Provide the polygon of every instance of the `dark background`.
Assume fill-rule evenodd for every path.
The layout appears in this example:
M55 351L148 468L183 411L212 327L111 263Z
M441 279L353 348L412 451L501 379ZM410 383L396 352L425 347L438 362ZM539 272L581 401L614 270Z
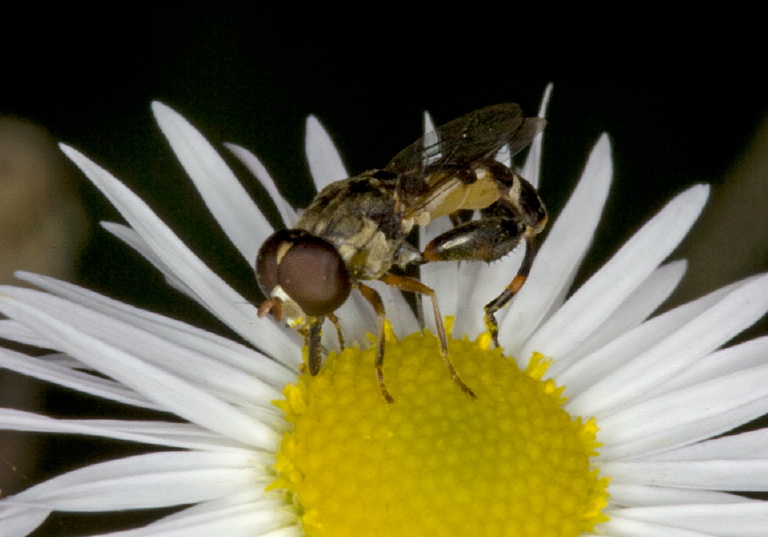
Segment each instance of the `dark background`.
M148 10L79 11L71 6L6 18L0 41L3 50L0 113L25 117L48 129L53 137L81 150L137 190L203 258L254 299L252 272L231 249L205 212L154 123L148 103L159 99L184 114L215 143L234 141L259 155L293 202L305 205L311 195L303 151L304 120L315 113L332 133L352 173L379 166L421 135L421 112L428 109L440 124L480 107L506 101L518 101L529 114L536 113L545 85L554 83L545 141L542 193L555 218L600 133L607 131L612 139L616 172L610 205L584 272L593 270L672 195L699 181L721 185L731 168L740 162L768 109L764 43L751 21L758 15L695 12L677 16L622 7L622 12L507 4L492 8L475 4L435 7L428 14L379 3L330 12L327 7L289 10L255 5L188 3L183 8L157 5ZM196 308L167 290L156 273L96 226L80 270L80 283L127 301L198 322L208 320ZM81 187L94 221L120 218L85 181ZM235 167L254 195L259 194L246 174ZM54 395L48 405L60 410ZM68 522L54 526L66 532ZM728 257L727 242L721 256Z
M665 18L656 13L622 11L618 13L515 6L475 9L420 18L406 12L375 12L362 19L353 12L306 8L292 12L273 7L193 4L182 10L156 6L152 11L99 13L48 13L45 20L17 20L11 27L3 63L6 80L0 86L0 112L23 116L49 129L54 137L82 150L140 192L176 227L201 223L200 208L155 126L149 110L149 101L160 100L181 111L215 143L232 141L256 151L277 179L296 186L288 196L302 204L311 196L302 147L305 116L316 113L333 134L352 173L379 166L420 135L421 111L429 110L439 124L479 107L512 100L534 114L546 83L554 82L545 149L542 193L555 213L575 181L591 146L603 130L610 133L614 146L616 181L601 243L611 249L673 194L698 181L719 183L741 155L768 109L762 42L749 29L749 16L697 13L695 18ZM98 220L115 215L88 186L84 188ZM186 233L202 243L218 243L208 221ZM100 275L85 274L97 286Z
M361 17L353 10L259 8L249 5L191 3L183 9L156 6L150 11L116 11L104 14L68 10L15 21L4 36L4 81L0 86L0 113L19 115L48 128L53 136L83 151L138 191L215 266L229 255L204 253L227 245L212 226L154 124L148 103L159 99L183 113L215 143L234 141L257 153L296 203L306 203L311 195L303 152L304 120L310 112L319 116L336 140L352 173L379 166L420 135L421 112L428 109L439 124L482 106L507 101L519 102L533 115L547 82L554 82L545 147L542 194L555 215L573 185L591 147L601 132L609 132L613 142L617 177L591 269L598 264L671 195L696 182L721 183L732 165L738 162L768 108L762 42L750 29L750 16L700 12L677 17L624 9L619 12L509 5L502 7L461 6L463 11L418 16L392 8ZM115 286L126 282L133 297L151 274L142 267L126 270L123 250L98 229L81 277L86 284L115 293ZM83 189L96 220L118 218L88 184ZM249 277L247 267L236 267L242 277Z

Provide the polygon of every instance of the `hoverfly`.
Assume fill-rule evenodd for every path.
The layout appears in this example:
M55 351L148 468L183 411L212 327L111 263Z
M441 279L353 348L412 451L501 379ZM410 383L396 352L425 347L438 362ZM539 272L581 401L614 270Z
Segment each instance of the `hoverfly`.
M394 402L385 385L383 372L385 311L380 295L363 281L380 280L401 290L427 295L431 301L442 358L452 378L467 395L476 396L455 371L448 352L446 336L434 291L417 279L390 272L395 267L401 268L437 261L494 261L510 253L522 239L526 245L523 263L509 285L484 308L486 322L497 346L498 327L494 313L508 303L524 284L536 252L535 236L546 226L547 210L533 185L494 158L498 151L507 145L511 157L529 145L546 124L544 118L525 118L518 104L506 103L480 109L450 122L401 151L385 168L367 171L357 176L334 182L323 189L301 215L293 229L278 231L268 238L258 252L255 267L258 284L267 298L259 307L260 318L270 313L279 321L284 318L304 336L308 349L309 374L318 374L322 361L320 340L322 324L327 317L336 327L343 348L343 337L334 311L344 303L353 289L358 289L378 316L378 344L375 366L380 392L389 403ZM406 239L415 226L424 226L440 216L450 216L454 228L434 238L422 252ZM462 217L475 209L480 215L473 220Z

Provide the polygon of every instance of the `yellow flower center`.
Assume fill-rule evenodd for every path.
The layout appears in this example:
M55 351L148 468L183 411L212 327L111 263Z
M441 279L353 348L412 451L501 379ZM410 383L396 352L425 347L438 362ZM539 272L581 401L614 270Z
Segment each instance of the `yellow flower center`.
M595 524L607 519L601 512L607 501L607 483L589 463L597 447L595 421L572 417L563 409L562 389L549 380L541 380L548 366L543 356L534 354L526 371L521 371L514 361L503 356L500 349L491 349L487 333L476 340L449 340L449 353L458 373L478 396L473 401L452 380L441 359L435 336L418 332L398 342L388 335L384 367L385 380L395 402L389 405L379 392L374 369L375 345L365 352L352 348L328 356L318 376L303 375L284 391L287 400L278 402L292 428L284 435L275 466L277 477L269 489L286 489L300 516L306 537L424 536L575 536L592 530Z

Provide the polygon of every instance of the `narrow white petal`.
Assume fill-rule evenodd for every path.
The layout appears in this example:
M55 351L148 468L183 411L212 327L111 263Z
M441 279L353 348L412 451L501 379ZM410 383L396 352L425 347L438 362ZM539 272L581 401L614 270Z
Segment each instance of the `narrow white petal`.
M422 142L424 147L432 147L435 149L429 152L429 154L425 151L424 165L427 166L437 161L441 156L440 147L437 145L440 141L440 136L436 130L434 122L430 114L426 110L423 115L423 135Z
M677 246L693 224L703 208L708 196L709 188L704 185L696 185L675 198L637 233L595 274L526 342L522 355L527 356L535 350L548 356L559 357L565 355L569 349L579 345L620 306Z
M303 537L304 535L303 528L299 525L296 525L284 528L276 530L267 532L260 535L257 537Z
M569 408L573 408L580 415L605 415L681 371L687 366L719 347L763 316L768 308L768 275L748 279L726 295L713 306L665 338L657 342L650 348L616 371L608 378L601 379L569 402Z
M648 392L648 396L670 392L719 378L737 371L758 367L765 364L768 353L768 335L714 352L691 364L684 370L659 386L654 390Z
M609 511L606 514L611 518L607 522L601 523L599 527L601 535L606 535L612 537L722 537L711 533L695 531L671 527L667 525L654 522L633 520L621 516L620 514L623 510Z
M157 335L155 327L152 331L145 330L132 320L124 321L111 314L105 315L94 310L36 291L13 287L9 292L13 293L14 298L64 319L77 319L77 329L90 336L107 341L116 348L133 354L145 361L187 380L210 393L231 402L246 406L256 404L273 410L271 401L279 397L283 386L274 386L264 382L256 376L225 364L188 343L178 344L172 341L161 332Z
M0 408L0 429L7 430L50 433L88 435L180 449L194 449L204 451L229 451L250 452L254 458L262 457L262 464L268 464L272 456L259 453L248 446L229 440L218 434L212 433L192 424L173 423L156 421L152 422L112 420L74 420L56 419L46 416L17 410Z
M4 504L50 508L57 510L89 512L164 507L194 503L249 490L257 483L266 483L268 475L257 467L248 453L165 452L130 457L88 466L56 477L3 500Z
M713 504L647 507L629 508L621 510L620 516L624 518L667 525L671 527L686 529L720 537L764 537L768 528L768 502L747 502L740 504L729 504L725 505Z
M615 483L630 483L643 485L730 491L763 491L768 480L768 460L753 460L727 460L654 462L634 461L612 461L601 464L601 474L610 476Z
M235 144L225 143L224 145L240 160L257 179L267 192L276 207L285 227L292 227L298 217L295 210L281 194L274 181L266 168L256 156L248 150Z
M768 429L760 429L752 431L716 438L686 446L654 456L644 458L644 460L653 461L697 460L702 461L716 459L730 460L749 459L768 459Z
M535 187L539 187L540 179L541 161L544 132L541 132L533 141L531 145L524 165L521 171L521 175ZM553 88L553 84L549 83L546 88L538 112L537 116L544 118L546 117L547 108L550 100Z
M318 193L329 183L348 178L349 175L337 150L330 136L317 118L311 115L307 118L306 130L305 147L309 168Z
M120 383L80 371L39 358L0 348L0 366L19 373L105 399L114 401L136 407L157 410L163 410L160 406L150 401L144 396Z
M48 277L25 272L18 272L17 277L56 295L147 331L195 352L209 357L253 375L279 389L295 379L295 369L290 369L254 350L231 340L177 320L129 305L67 282Z
M530 350L522 350L523 343L540 324L545 317L564 297L592 240L603 209L612 177L611 149L607 136L603 135L592 150L581 179L566 205L550 230L539 251L526 284L514 299L500 325L499 339L502 346L510 353L525 363L530 355ZM558 339L562 339L565 334L558 334ZM534 350L547 351L546 347ZM515 274L510 274L508 284ZM526 343L526 349L532 347Z
M458 263L441 263L441 270L435 273L434 281L439 282L439 287L445 290L441 296L441 308L443 303L442 297L446 294L451 295L448 311L452 311L455 317L454 332L455 337L466 335L474 335L473 328L476 324L477 315L483 316L483 312L473 312L466 305L470 301L476 285L478 272L469 267L470 263L460 262Z
M132 353L115 346L109 341L82 331L77 314L66 319L56 318L57 308L64 301L40 293L38 300L43 304L39 310L27 303L9 298L0 299L0 308L7 315L36 328L47 335L65 352L77 357L85 363L141 393L168 410L192 422L224 435L261 448L272 450L280 439L273 430L205 390L139 358ZM115 321L105 317L102 321L104 330L109 331ZM122 336L130 341L132 331L123 327ZM135 340L136 351L141 352L141 340ZM65 311L74 310L71 304ZM92 312L84 310L82 316ZM25 296L28 301L32 295Z
M750 501L742 496L713 491L664 487L626 483L611 483L608 489L611 505L629 507L692 504L738 504Z
M270 532L297 526L295 511L282 500L278 500L260 492L251 492L227 496L195 505L140 528L126 531L103 534L102 537L205 537L223 535L227 537L257 537Z
M181 280L176 276L171 268L166 265L160 257L156 255L149 245L143 240L139 234L129 227L118 223L102 221L100 224L103 228L139 254L148 261L162 274L165 279L167 284L188 297L193 300L198 301L198 298L192 290Z
M162 103L154 102L152 106L157 122L179 160L201 195L206 205L220 226L247 262L251 264L255 261L257 250L263 242L273 231L271 226L222 158L204 137L183 117Z
M462 288L459 284L458 270L461 263L451 262L435 262L419 266L420 279L427 285L435 290L439 297L441 310L444 316L456 316L456 322L454 326L458 329L460 325L459 315L461 311L458 304L462 304L461 295ZM440 218L426 226L419 227L419 244L422 249L436 236L451 229L449 218Z
M575 397L601 379L607 378L631 360L650 349L659 341L669 336L712 307L730 292L745 284L740 282L715 291L705 296L666 312L651 319L609 342L602 347L572 363L569 367L562 367L557 360L550 368L547 374L557 379L559 384L564 384L572 405L574 396Z
M687 263L683 261L676 261L663 266L655 270L648 279L644 282L615 310L614 314L610 317L576 348L573 349L562 358L565 363L576 363L580 358L605 346L606 344L639 325L653 313L670 295L680 282L685 272Z
M28 535L43 523L51 513L51 509L29 508L22 508L10 506L5 506L0 503L0 537L24 537Z
M189 250L167 226L148 208L146 204L110 174L73 149L62 145L62 150L104 194L122 214L132 227L179 280L185 283L198 297L198 301L236 332L273 357L290 364L295 363L298 350L298 338L288 330L266 318L258 318L256 308L236 292Z
M223 496L216 499L195 504L157 520L157 523L170 522L177 520L183 520L192 516L203 515L234 507L236 508L241 506L246 505L254 511L259 511L267 509L276 509L286 505L283 497L278 493L267 493L257 487L254 487L249 490L235 494Z
M411 308L400 291L379 281L370 281L365 284L373 288L378 292L382 299L388 318L397 337L401 338L419 330L419 324ZM423 302L426 307L425 312L425 317L433 319L431 302L427 299L423 297ZM367 330L374 333L376 325L371 325ZM426 326L435 325L432 323Z
M600 428L598 436L604 447L600 450L602 458L611 459L629 458L670 449L721 434L745 422L733 423L730 418L735 415L741 419L754 419L768 411L768 366L762 366L709 381L702 384L641 401L616 412L609 416L599 418ZM745 417L740 413L751 408L751 415ZM627 423L638 425L628 428Z
M366 345L366 334L373 333L376 331L377 321L376 316L371 306L362 296L359 292L355 291L350 294L346 302L335 312L340 321L345 338L348 338L350 343L356 342L359 344ZM326 324L325 333L333 330Z
M41 337L34 331L22 324L12 320L0 320L0 338L40 348L44 348L51 343L45 337Z

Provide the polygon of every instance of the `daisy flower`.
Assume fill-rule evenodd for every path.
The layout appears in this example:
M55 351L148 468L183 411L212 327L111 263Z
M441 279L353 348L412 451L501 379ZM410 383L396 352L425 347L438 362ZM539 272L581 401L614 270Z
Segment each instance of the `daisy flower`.
M401 294L375 282L389 317L385 373L394 404L383 401L373 370L376 317L356 292L337 312L347 343L343 352L330 352L317 377L303 373L301 337L269 318L258 318L257 309L204 264L147 205L107 171L68 146L62 149L121 212L128 224L104 223L105 228L138 252L163 273L169 284L203 306L245 340L243 344L48 277L21 272L18 276L41 290L0 287L0 337L43 349L35 357L2 349L0 366L131 407L168 413L168 421L57 419L12 409L0 409L0 427L11 430L88 435L156 446L162 450L82 467L0 500L0 536L31 534L53 511L100 512L177 507L177 511L143 527L104 534L123 537L164 536L467 536L763 536L768 526L768 503L737 494L768 490L768 431L724 434L768 412L768 337L725 346L768 310L768 276L751 277L661 314L652 316L684 275L685 262L664 262L695 221L708 197L708 187L698 184L674 198L573 294L568 291L593 237L607 199L612 170L609 139L603 135L595 144L569 202L553 219L524 288L498 316L500 348L493 347L483 325L483 306L507 284L523 258L520 250L495 263L435 263L424 266L419 278L435 290L450 333L449 351L455 367L478 397L467 397L448 376L429 324L424 331ZM219 155L189 123L163 104L153 104L158 123L210 211L246 263L252 264L261 244L274 230ZM320 122L310 117L306 137L308 161L317 189L349 175ZM258 159L240 147L228 146L271 195L285 227L298 218ZM533 144L520 174L537 185L542 140ZM450 225L438 221L420 230L425 241ZM325 330L323 345L332 350L338 345L333 330Z

